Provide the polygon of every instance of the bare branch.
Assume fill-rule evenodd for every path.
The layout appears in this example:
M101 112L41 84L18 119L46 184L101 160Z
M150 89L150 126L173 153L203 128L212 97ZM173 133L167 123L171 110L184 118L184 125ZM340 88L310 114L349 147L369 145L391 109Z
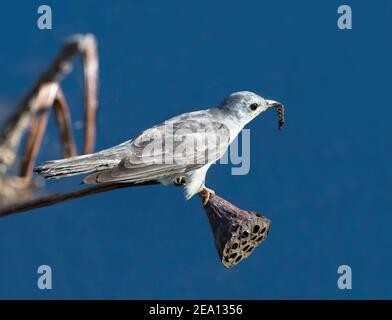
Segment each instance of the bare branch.
M30 133L26 144L26 148L24 153L22 157L22 161L21 165L20 176L25 178L26 182L30 182L32 178L33 169L36 157L38 153L41 143L42 139L44 135L48 119L49 114L47 111L43 111L37 116L30 129Z
M54 101L53 106L55 112L57 124L59 128L60 134L60 139L62 143L63 149L63 156L64 158L73 156L77 155L76 145L73 137L71 116L69 110L67 102L62 90L59 86L56 97Z
M14 204L1 208L0 209L0 217L4 217L13 214L30 210L43 207L49 206L68 200L83 197L90 195L113 190L117 189L133 187L159 184L159 182L151 181L152 182L138 183L140 184L128 183L114 183L102 184L76 191L66 193L58 194L54 194L33 199L29 200L19 204Z
M58 83L65 74L69 72L70 68L70 61L77 53L82 52L86 60L93 60L90 56L94 57L91 52L95 52L95 41L93 35L76 35L69 39L55 58L53 62L40 76L33 87L20 103L17 109L6 122L0 134L0 171L5 173L16 158L17 150L23 134L30 125L34 117L41 106L37 97L43 85ZM91 149L91 143L94 143L95 128L91 129L92 118L94 121L96 116L91 114L95 112L95 108L90 107L89 123L89 134L87 138L89 139L88 144ZM87 72L91 75L87 76L95 81L98 79L91 76L94 72L89 70L94 70L94 64L90 62L93 67L88 68ZM91 95L96 92L96 85L89 84L92 88L90 89ZM97 69L98 62L96 60L95 69ZM90 96L89 101L93 100Z
M49 114L48 109L52 105L58 90L58 83L51 83L42 85L35 99L35 103L40 111L35 117L32 125L30 128L30 133L26 145L25 151L22 160L20 176L25 178L26 183L30 182L32 178L33 168L41 143L47 124Z
M84 154L92 153L94 151L96 135L96 112L98 103L97 100L98 72L98 58L95 38L92 36L86 38L83 44L83 48L82 53L84 69L84 86L85 108L85 137Z

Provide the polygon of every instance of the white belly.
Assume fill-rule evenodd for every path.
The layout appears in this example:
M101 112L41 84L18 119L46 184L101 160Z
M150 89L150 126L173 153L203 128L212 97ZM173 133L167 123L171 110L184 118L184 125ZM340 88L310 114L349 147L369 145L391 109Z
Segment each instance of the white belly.
M189 199L200 191L203 186L204 186L205 178L207 172L212 163L208 164L207 164L200 168L187 173L186 172L185 179L186 180L185 187L185 195L186 199Z

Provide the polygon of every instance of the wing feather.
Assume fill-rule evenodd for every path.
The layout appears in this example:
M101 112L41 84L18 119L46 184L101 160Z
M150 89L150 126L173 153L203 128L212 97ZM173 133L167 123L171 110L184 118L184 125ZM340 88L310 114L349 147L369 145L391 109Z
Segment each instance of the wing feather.
M228 148L230 135L228 127L219 122L210 120L206 121L187 119L182 119L181 121L161 124L145 131L133 140L130 145L130 153L120 161L118 165L112 168L89 175L84 181L85 183L130 182L138 183L147 181L156 180L185 173L201 167L220 158Z

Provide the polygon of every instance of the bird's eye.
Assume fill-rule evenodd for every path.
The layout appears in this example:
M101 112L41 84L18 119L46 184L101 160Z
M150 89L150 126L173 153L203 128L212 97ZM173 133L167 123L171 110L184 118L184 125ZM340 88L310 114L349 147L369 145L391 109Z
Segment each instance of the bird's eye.
M253 111L254 111L258 108L258 104L257 103L253 103L250 105L250 109Z

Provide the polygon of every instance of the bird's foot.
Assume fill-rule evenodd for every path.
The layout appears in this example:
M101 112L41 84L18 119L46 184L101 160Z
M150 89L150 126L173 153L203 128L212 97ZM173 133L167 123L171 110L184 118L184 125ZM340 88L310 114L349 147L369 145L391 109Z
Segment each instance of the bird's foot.
M204 208L206 206L210 198L211 193L212 194L215 194L215 191L211 189L210 189L203 185L198 194L202 199L202 203Z
M186 181L185 182L185 177L177 177L174 181L174 185L177 186L181 186L185 185Z

